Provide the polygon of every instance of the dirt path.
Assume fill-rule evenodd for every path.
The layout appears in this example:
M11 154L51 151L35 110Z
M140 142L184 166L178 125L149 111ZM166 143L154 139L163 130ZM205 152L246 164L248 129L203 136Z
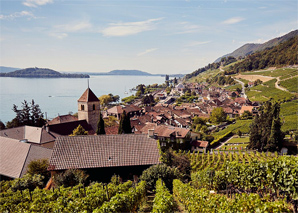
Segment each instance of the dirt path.
M266 82L270 80L275 79L275 77L266 76L258 75L244 75L240 74L234 77L237 78L241 78L252 82L258 79L259 79L263 82Z
M289 92L286 88L279 86L280 78L279 77L275 78L278 80L275 82L275 88L279 89L283 91Z
M242 93L241 91L242 95L241 96L245 98L247 98L247 95L245 93L245 85L244 87L245 84L241 81L235 78L234 79L234 80L241 84L242 88Z

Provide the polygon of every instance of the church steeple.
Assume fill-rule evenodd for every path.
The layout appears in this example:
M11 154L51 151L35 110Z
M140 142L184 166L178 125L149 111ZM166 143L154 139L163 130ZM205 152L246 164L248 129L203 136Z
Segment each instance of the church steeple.
M86 120L92 127L94 131L95 131L97 127L97 123L99 118L100 112L100 102L96 95L93 92L89 87L89 84L88 87L82 95L78 100L78 119L81 120Z

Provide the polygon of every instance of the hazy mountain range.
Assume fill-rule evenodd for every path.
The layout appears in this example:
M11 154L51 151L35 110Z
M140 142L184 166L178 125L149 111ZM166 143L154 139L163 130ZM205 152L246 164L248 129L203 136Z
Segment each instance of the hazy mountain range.
M264 50L264 49L273 47L298 35L298 30L294 30L283 36L272 39L262 44L254 43L249 43L242 46L231 53L225 55L217 59L215 62L219 62L223 57L234 56L232 57L238 58L239 56L243 57L250 54L254 53L258 51Z

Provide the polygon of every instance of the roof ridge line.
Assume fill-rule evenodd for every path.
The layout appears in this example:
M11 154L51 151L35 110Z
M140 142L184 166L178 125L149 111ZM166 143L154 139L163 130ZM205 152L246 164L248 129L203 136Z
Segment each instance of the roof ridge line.
M22 169L19 175L19 179L22 174L25 166L25 164L26 162L30 151L31 149L32 144L30 144L29 147L26 157L23 164Z

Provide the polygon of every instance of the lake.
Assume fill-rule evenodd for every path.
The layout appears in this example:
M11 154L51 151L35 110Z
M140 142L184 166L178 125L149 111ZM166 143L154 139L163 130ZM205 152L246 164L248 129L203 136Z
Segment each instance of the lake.
M0 120L4 123L11 120L15 117L15 113L12 110L13 104L16 104L20 110L23 101L26 100L30 102L34 98L35 103L39 104L42 112L47 114L47 118L51 119L60 115L68 114L70 112L74 113L77 112L77 101L83 93L88 88L88 80L84 78L18 78L0 77ZM90 76L89 81L89 86L94 93L99 97L102 95L111 93L114 95L118 95L122 98L132 95L131 91L128 91L139 84L147 85L156 83L160 84L165 82L165 77L157 76L125 76L105 75L103 76ZM127 90L128 94L123 93Z

